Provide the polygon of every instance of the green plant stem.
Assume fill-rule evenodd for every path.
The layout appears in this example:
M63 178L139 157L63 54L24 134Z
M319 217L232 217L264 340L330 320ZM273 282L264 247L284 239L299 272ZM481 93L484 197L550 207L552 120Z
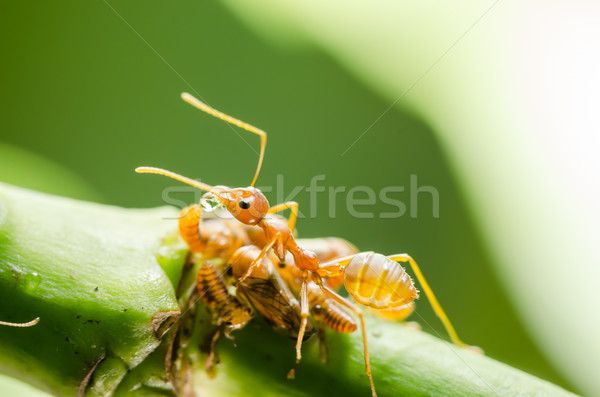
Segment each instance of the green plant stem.
M174 227L174 221L164 221L166 217L174 218L177 213L173 209L129 210L61 198L0 184L0 319L20 323L40 316L40 324L30 328L0 327L0 370L45 390L60 395L76 395L90 371L95 368L88 390L103 394L114 389L130 368L137 366L160 344L160 324L174 320L179 309L171 283L155 259L154 254L166 232Z
M82 392L92 395L124 394L155 395L173 394L164 366L168 346L160 341L164 332L180 313L173 286L179 282L186 253L179 248L159 248L164 237L175 229L176 209L131 210L71 200L0 184L0 320L18 322L40 317L40 323L30 329L0 327L0 370L56 395L76 395ZM187 383L203 396L370 396L365 374L360 332L347 335L327 332L328 364L319 362L317 341L309 341L303 348L304 356L295 380L287 380L285 375L294 363L294 342L277 335L258 318L244 329L235 333L235 342L223 338L217 345L220 358L216 379L209 378L203 367L205 356L198 348L203 342L199 336L192 337L184 351L194 377ZM380 396L416 396L437 395L460 396L524 396L543 395L566 396L571 394L556 386L489 358L460 349L420 331L368 317L367 326L374 380ZM210 328L204 307L197 305L196 326L206 334Z

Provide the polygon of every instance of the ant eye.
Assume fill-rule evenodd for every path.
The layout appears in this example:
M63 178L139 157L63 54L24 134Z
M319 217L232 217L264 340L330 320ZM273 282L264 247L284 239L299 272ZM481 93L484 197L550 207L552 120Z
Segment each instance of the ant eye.
M229 266L226 271L226 273L228 276L232 276L233 274L233 270L231 266Z
M240 200L239 203L239 207L243 209L249 209L250 207L250 203L246 201L242 200Z

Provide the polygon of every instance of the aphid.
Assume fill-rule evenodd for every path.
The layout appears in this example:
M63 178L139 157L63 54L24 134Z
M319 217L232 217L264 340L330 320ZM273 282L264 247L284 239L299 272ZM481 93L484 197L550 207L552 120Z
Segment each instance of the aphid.
M300 271L291 265L286 268L297 270L292 274L283 270L281 263L276 267L281 275L272 274L273 264L264 257L264 266L256 270L256 277L251 276L242 284L238 286L236 295L239 299L243 299L277 330L289 337L296 338L301 322L299 304L293 295L289 292L288 285L299 290L301 283ZM195 244L195 251L206 257L219 257L229 260L229 269L234 278L244 276L248 266L260 252L260 247L266 243L263 232L257 233L255 228L246 226L237 221L225 218L222 213L215 219L203 219L197 218L192 227L179 231L186 242ZM315 286L309 294L310 311L313 319L321 325L318 329L321 349L321 360L326 361L323 326L327 326L338 332L352 332L356 330L356 322ZM324 261L358 252L355 246L341 238L330 237L298 240L316 253L320 260ZM198 282L198 292L206 291L205 302L210 306L211 293L207 284L206 265L199 269ZM327 280L330 286L337 288L343 283L343 279L336 280L332 278ZM188 217L191 211L196 211L199 206L191 206L182 211L182 217ZM212 308L217 317L226 317L222 310ZM216 268L211 267L210 278L217 278ZM236 252L243 243L255 245ZM221 283L221 296L227 294L225 283ZM305 336L305 340L312 336L312 332ZM294 277L293 281L286 278ZM282 222L287 221L281 217Z
M320 345L320 358L323 363L327 363L327 351L325 341L325 326L339 333L350 333L357 330L357 325L354 319L345 311L337 305L335 301L325 295L323 292L315 283L311 282L308 287L308 297L310 312L313 319L318 325L318 333ZM288 378L293 378L298 364L288 373Z
M214 266L208 262L204 263L199 269L197 275L197 289L200 296L207 306L212 310L214 324L225 327L225 336L230 337L231 332L245 327L251 318L251 308L261 315L275 330L295 340L301 323L300 308L299 303L280 276L275 270L269 258L265 257L244 282L239 283L238 278L244 275L255 258L261 251L257 246L246 246L238 249L230 258L228 264L228 273L233 277L233 281L236 286L236 297L230 295L222 277ZM215 345L220 336L220 329L213 335L206 364L207 370L211 375L215 359ZM316 332L309 323L303 340L310 338Z
M296 366L301 361L301 346L308 321L309 309L308 290L309 282L313 281L329 298L351 310L360 319L364 350L365 366L373 397L376 393L371 373L363 313L357 306L338 294L324 282L323 278L343 276L346 289L359 303L377 309L384 309L398 307L409 303L416 299L418 295L412 280L399 263L407 263L412 267L436 313L442 321L453 343L464 347L468 346L461 341L414 260L406 254L393 255L388 257L372 252L360 253L326 263L321 263L315 254L299 246L292 233L298 215L298 203L288 202L271 207L266 198L254 185L261 169L266 143L266 132L216 110L203 103L189 94L185 93L181 97L188 103L214 116L260 136L261 140L261 149L257 168L251 185L246 188L230 188L223 186L212 186L163 169L148 167L140 167L135 170L140 173L152 173L167 176L206 191L205 197L215 199L225 207L233 217L245 225L257 226L263 230L267 243L248 268L246 274L239 279L239 283L243 283L260 263L271 248L283 263L287 251L293 256L295 264L302 272L302 282L300 294L301 324L296 345ZM287 209L292 209L288 225L266 218L268 214L279 212Z
M276 270L271 259L267 256L263 257L260 262L256 262L256 258L261 252L260 248L250 245L238 249L228 261L228 273L233 277L237 297L252 307L278 332L293 339L297 339L302 320L299 302ZM308 340L315 332L312 325L308 322L307 331L302 340ZM250 266L254 263L258 264L250 271Z
M242 328L249 322L252 317L250 309L242 304L234 297L230 295L225 284L222 279L221 276L210 262L205 262L199 269L197 275L197 289L200 296L206 305L211 309L213 317L213 323L224 328L224 335L229 338L231 332ZM215 331L212 337L209 349L209 354L205 366L206 370L210 375L214 375L213 369L216 357L215 346L221 334L220 328Z
M197 275L197 288L201 298L205 303L213 312L213 322L217 325L225 325L225 335L229 336L230 332L243 328L251 318L251 312L249 308L241 303L234 297L230 295L224 282L220 275L211 263L205 262L199 269Z
M273 265L271 260L265 257L260 268L243 283L237 286L237 297L246 301L251 306L277 330L289 337L296 338L301 324L299 304L289 290L288 286L297 294L301 285L301 272L293 264L293 259L289 255L292 266L281 263L275 266L279 274L272 274ZM254 246L244 247L229 257L228 267L234 281L245 274L249 265L260 252L265 241L263 232L257 234L255 228L248 227L236 221L224 219L222 215L217 219L203 220L197 234L202 242L202 252L206 257L219 256L226 258L231 249L237 249L242 240L251 241ZM324 325L338 332L353 332L358 328L353 318L340 308L329 298L325 297L321 290L313 283L309 291L309 303L311 316L320 325L317 330L319 334L322 362L326 361L324 338ZM300 239L301 245L313 251L322 262L359 252L356 247L344 239L333 237L323 238ZM333 288L339 287L343 282L343 278L338 280L331 278L326 281ZM212 244L205 243L208 239ZM308 339L312 333L303 339ZM282 223L287 220L281 218ZM198 288L202 288L199 283Z
M350 333L356 331L357 325L353 318L335 304L335 301L327 297L316 284L310 283L308 287L308 298L311 314L316 321L319 321L333 330L342 333Z
M350 333L356 331L357 325L353 318L345 311L332 299L326 296L324 293L314 282L310 281L308 285L308 291L309 311L313 319L318 325L317 329L320 343L320 358L324 364L327 360L327 353L325 341L325 327L328 327L337 332L344 333ZM321 260L326 257L331 259L337 257L334 253L339 252L336 248L341 248L341 252L345 252L350 254L357 252L356 248L345 240L336 238L325 238L323 239L314 239L298 240L303 242L307 241L309 245L319 248L317 257ZM290 253L286 253L286 262L279 262L277 269L281 276L296 294L300 293L303 281L302 278L302 271L295 266L293 257ZM288 374L288 378L294 378L297 364ZM343 283L343 277L339 283L337 279L331 279L335 281L336 286L329 285L333 288L336 288ZM327 240L333 243L329 250L322 242ZM330 279L325 279L327 283Z

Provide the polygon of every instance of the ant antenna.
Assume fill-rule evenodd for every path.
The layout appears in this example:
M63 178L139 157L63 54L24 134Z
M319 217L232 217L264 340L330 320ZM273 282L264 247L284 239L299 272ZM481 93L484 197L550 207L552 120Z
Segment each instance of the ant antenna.
M181 175L175 173L170 171L158 168L152 167L139 167L134 170L138 173L148 173L161 175L169 177L195 187L201 190L209 192L214 188L209 185L203 183Z
M254 186L259 174L263 161L266 144L266 139L267 137L265 132L249 124L221 112L209 106L188 93L185 92L181 94L182 99L193 106L213 116L256 134L260 136L261 140L261 149L258 164L254 178L250 186Z

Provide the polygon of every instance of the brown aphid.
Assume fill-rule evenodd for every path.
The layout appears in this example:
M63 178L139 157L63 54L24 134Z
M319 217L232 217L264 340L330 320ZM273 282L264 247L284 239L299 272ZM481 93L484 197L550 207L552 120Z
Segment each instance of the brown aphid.
M266 256L253 268L248 276L241 280L247 273L250 267L261 252L261 248L251 245L239 248L229 260L228 264L236 289L237 296L251 306L278 332L293 339L297 338L302 321L299 302L276 270L270 258ZM310 338L316 332L309 322L303 340Z
M353 332L358 328L352 316L346 312L332 299L327 296L318 285L311 281L308 284L308 293L309 311L314 320L323 324L337 332L346 333ZM302 278L302 271L295 266L293 257L288 252L285 263L280 261L276 267L278 272L286 283L292 290L295 294L299 294L301 290L303 281Z
M352 316L342 309L331 299L326 296L316 284L310 282L309 286L308 297L311 316L317 321L321 322L328 327L337 332L344 333L350 333L357 330L357 325Z
M327 351L325 343L325 327L328 327L337 332L344 333L354 332L357 328L355 320L332 299L326 296L322 290L312 281L308 285L308 293L309 311L313 319L318 326L317 329L320 345L320 358L323 363L327 363ZM276 268L279 273L295 294L299 294L303 283L302 276L302 271L295 266L293 258L291 254L287 253L286 258L286 262L279 262ZM295 374L296 366L287 376L292 378ZM312 239L315 244L316 239Z
M225 335L227 336L233 331L243 328L251 318L251 312L249 308L241 303L234 297L230 295L223 280L212 264L206 261L199 269L197 275L197 286L198 292L201 298L212 311L213 315L213 322L217 325L223 325L225 328Z

